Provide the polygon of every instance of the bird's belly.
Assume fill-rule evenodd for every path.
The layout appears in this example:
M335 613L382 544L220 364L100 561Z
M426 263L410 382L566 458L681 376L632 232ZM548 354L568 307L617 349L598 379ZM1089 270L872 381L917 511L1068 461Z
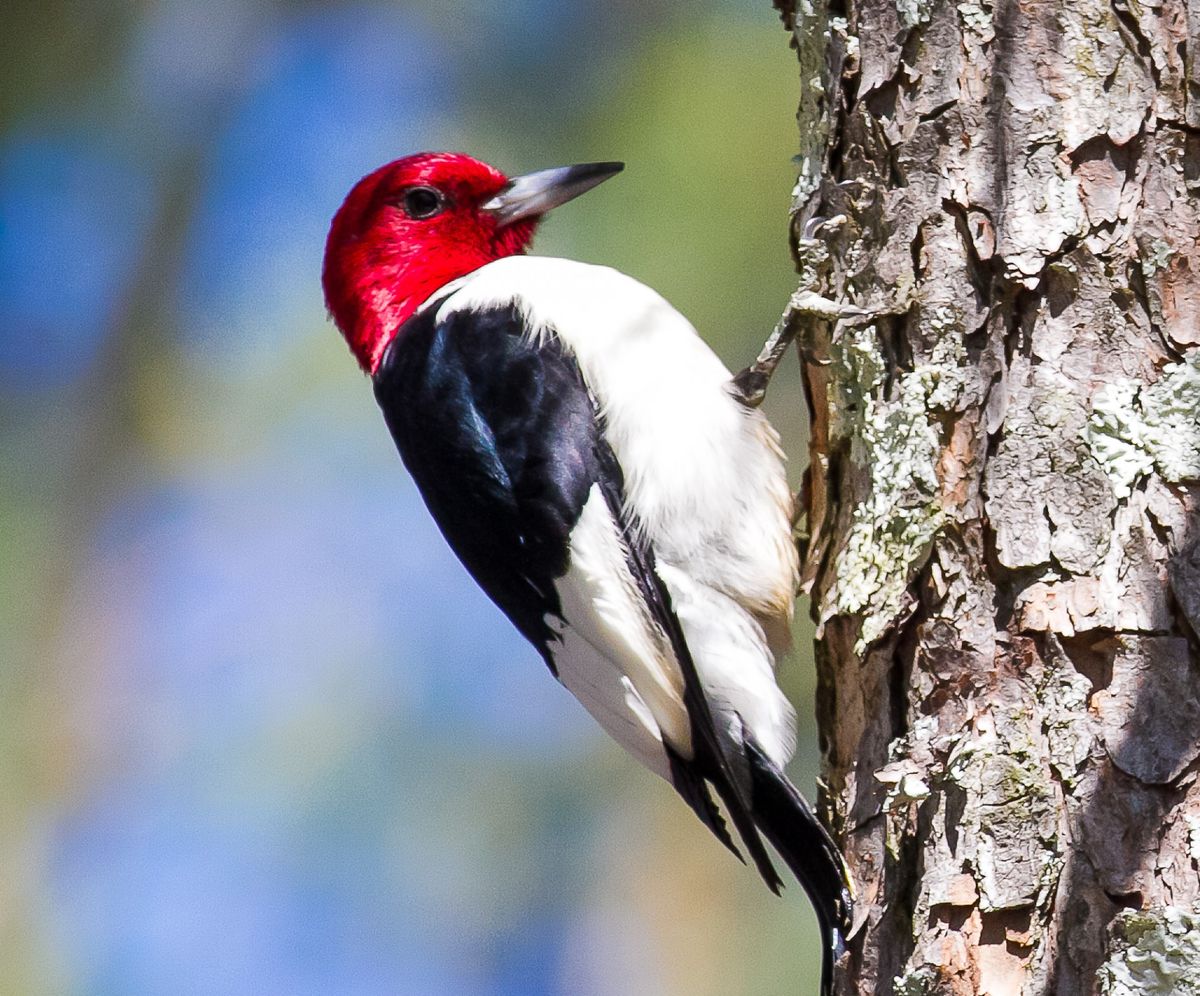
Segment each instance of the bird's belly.
M620 743L666 778L668 773L661 743L665 740L684 759L693 756L691 727L684 699L684 678L665 635L651 617L628 565L624 542L598 484L593 489L571 536L570 567L555 584L561 603L561 619L547 619L557 638L549 647L559 678Z

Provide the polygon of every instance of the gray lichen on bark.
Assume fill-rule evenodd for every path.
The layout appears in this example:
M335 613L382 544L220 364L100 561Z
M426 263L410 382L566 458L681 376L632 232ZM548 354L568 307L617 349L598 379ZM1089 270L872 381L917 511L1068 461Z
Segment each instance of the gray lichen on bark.
M1112 480L1114 496L1127 500L1139 479L1157 473L1163 481L1174 483L1200 478L1200 354L1193 354L1184 361L1164 366L1158 382L1146 387L1136 380L1122 379L1106 385L1094 396L1087 434L1090 452Z
M1166 907L1150 915L1125 910L1116 921L1112 951L1098 973L1100 996L1197 996L1200 992L1200 915L1176 907Z
M874 326L847 331L833 343L831 381L834 390L829 399L830 439L834 445L846 440L854 462L875 468L876 484L864 501L855 506L846 539L840 550L826 611L860 615L862 622L856 648L860 653L909 608L908 584L913 566L923 561L944 517L938 499L936 463L940 450L938 432L926 413L954 394L955 368L951 361L923 365L901 375L893 391L883 393L887 363ZM952 345L957 341L949 336L943 341Z
M1200 975L1193 929L1200 912L1200 190L1200 4L1195 0L1089 0L1036 4L1023 0L829 0L826 9L778 3L801 56L803 169L793 209L793 245L803 289L882 315L870 324L828 321L810 331L804 356L805 396L812 419L802 576L820 626L818 714L826 753L826 810L847 843L865 921L839 980L844 993L1079 993L1184 992Z

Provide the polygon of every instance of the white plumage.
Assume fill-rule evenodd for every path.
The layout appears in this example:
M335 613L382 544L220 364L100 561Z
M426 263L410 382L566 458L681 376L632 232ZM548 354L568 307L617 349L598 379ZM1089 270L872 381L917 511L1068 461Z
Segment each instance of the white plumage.
M791 501L777 436L763 416L734 398L730 373L684 318L653 290L614 269L561 259L515 255L491 263L460 280L438 306L438 322L455 313L515 304L535 339L554 336L573 354L603 417L606 436L625 476L625 515L653 549L720 734L745 724L775 764L784 766L794 747L794 712L774 680L775 657L785 649L798 567L790 529ZM683 695L684 677L667 638L642 601L623 552L624 540L598 489L594 489L570 541L570 571L557 582L565 621L552 620L560 642L552 651L560 679L613 737L654 772L669 778L663 739L683 758L692 757L691 729Z

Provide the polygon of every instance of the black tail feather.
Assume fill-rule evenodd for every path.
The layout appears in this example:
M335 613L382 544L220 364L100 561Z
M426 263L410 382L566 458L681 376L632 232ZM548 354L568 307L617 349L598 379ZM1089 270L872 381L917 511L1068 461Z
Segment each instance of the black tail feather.
M778 895L783 885L762 841L764 836L788 865L810 900L819 923L822 947L821 996L833 996L833 965L844 953L852 922L852 901L848 876L841 853L802 795L755 741L747 736L743 743L749 776L747 788L736 792L722 771L700 760L686 761L668 748L675 788L711 831L740 860L745 860L733 841L708 785L715 787L752 860L767 886Z
M731 818L760 875L768 887L775 895L780 895L784 883L775 868L760 835L760 830L746 794L736 790L737 786L729 778L713 781L724 802Z
M745 859L732 839L719 809L713 799L708 784L693 764L683 759L668 745L664 744L671 770L673 785L687 804L723 845L741 861L745 864Z
M627 562L644 599L668 640L684 678L683 699L691 722L693 756L686 760L665 742L673 784L691 808L725 846L743 860L714 801L709 785L719 794L747 852L767 886L778 895L783 885L763 841L763 835L774 846L810 897L820 923L823 947L821 993L832 996L832 966L843 951L851 916L851 901L844 863L835 845L799 792L742 727L719 734L703 686L665 584L656 571L654 552L631 526L623 509L624 494L619 465L606 445L598 455L610 471L605 496L615 520L623 525ZM744 759L736 756L740 746L744 747ZM596 417L603 423L603 415L597 410Z
M821 993L825 996L831 996L833 963L845 952L846 939L851 927L853 903L844 859L826 830L801 794L752 738L746 737L745 748L750 767L752 812L755 823L787 864L807 894L815 910L822 932L823 952Z

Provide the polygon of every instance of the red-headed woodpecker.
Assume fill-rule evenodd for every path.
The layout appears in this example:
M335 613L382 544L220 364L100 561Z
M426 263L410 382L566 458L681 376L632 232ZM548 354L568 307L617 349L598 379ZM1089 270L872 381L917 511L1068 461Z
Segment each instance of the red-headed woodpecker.
M742 402L727 370L684 318L653 290L610 268L524 254L544 213L620 172L620 163L595 163L548 170L512 179L465 154L423 153L389 163L358 182L332 221L322 273L327 306L373 387L396 445L446 540L474 578L604 729L647 767L669 781L719 839L737 853L710 790L715 788L759 872L774 892L782 885L761 838L771 842L807 891L820 919L824 939L823 989L849 926L850 899L841 855L783 769L794 748L794 711L775 682L775 661L787 648L798 565L790 527L792 505L777 435L761 413Z

